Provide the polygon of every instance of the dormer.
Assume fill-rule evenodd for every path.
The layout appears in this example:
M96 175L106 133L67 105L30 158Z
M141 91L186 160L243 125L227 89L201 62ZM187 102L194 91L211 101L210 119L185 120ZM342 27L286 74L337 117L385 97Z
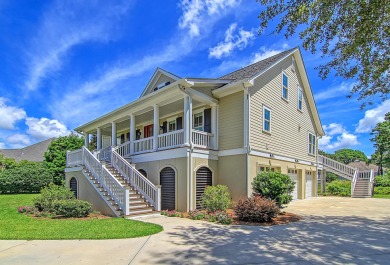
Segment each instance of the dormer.
M173 74L163 69L159 68L157 68L146 86L140 97L142 97L150 93L152 93L161 89L176 81L180 79L180 77Z

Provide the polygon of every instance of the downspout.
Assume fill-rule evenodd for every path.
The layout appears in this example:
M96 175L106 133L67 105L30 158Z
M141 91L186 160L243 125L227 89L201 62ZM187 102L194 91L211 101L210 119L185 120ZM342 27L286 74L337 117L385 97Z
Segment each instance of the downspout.
M318 182L319 168L318 151L318 133L316 133L316 178L315 183L317 188L316 189L316 198L318 195ZM322 188L322 182L323 176L322 178L323 170L321 173L321 190Z
M250 163L249 156L251 151L250 142L250 102L249 91L248 87L245 86L245 83L243 83L244 93L244 108L245 106L244 113L244 128L246 128L246 132L244 136L244 145L246 152L246 177L247 195L249 198L250 194L250 184L251 186L250 179Z

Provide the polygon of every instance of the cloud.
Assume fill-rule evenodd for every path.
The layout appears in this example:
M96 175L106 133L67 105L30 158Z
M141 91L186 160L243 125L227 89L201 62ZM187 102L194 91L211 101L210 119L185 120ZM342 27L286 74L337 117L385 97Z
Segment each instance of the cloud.
M264 46L260 47L260 51L256 53L253 54L253 58L250 63L251 64L252 64L270 57L282 52L288 48L288 44L283 44L282 49L268 49Z
M14 134L12 135L7 137L6 139L8 144L13 148L21 148L27 146L31 144L31 140L30 140L29 136L28 136L24 134Z
M1 142L0 143L0 149L5 149L6 148L5 143Z
M358 145L359 143L356 135L350 133L340 124L334 123L332 123L328 125L324 125L323 127L326 133L326 135L319 139L318 143L319 145L319 149L328 151L331 150L335 150L343 148L350 148L350 147Z
M345 95L346 96L351 90L355 84L356 83L343 82L341 83L336 85L328 88L325 90L316 94L315 95L314 97L316 101L322 101L327 99L339 97L343 95Z
M333 135L337 134L341 134L345 132L346 131L341 124L333 123L332 123L328 125L324 125L323 128L327 135L333 136Z
M0 97L0 128L3 129L11 130L15 129L15 123L20 120L26 118L26 113L23 109L16 107L7 105L7 99Z
M27 79L24 84L25 89L32 91L38 88L42 80L46 79L52 73L60 70L70 50L75 46L90 41L105 42L113 38L113 29L116 21L127 11L130 1L114 4L97 1L67 1L66 4L62 1L57 1L43 17L42 23L26 52L27 64Z
M253 40L255 36L252 31L246 31L242 28L238 29L238 32L236 32L237 28L237 23L232 23L225 33L225 39L216 46L209 49L209 57L211 58L213 57L219 59L222 57L230 55L235 49L242 50L248 45L249 41Z
M369 110L366 111L365 114L364 118L359 120L359 123L355 131L358 133L364 133L371 132L377 123L382 122L384 121L384 117L387 112L390 112L390 100L383 101L380 105L373 109Z
M42 140L47 139L53 137L57 137L67 135L71 132L67 130L66 126L57 120L51 120L47 118L27 118L26 120L26 124L28 127L27 133L33 137L38 140Z
M183 0L178 4L183 11L183 13L179 20L179 29L186 29L189 31L190 37L197 37L201 35L201 30L205 29L204 25L208 23L208 20L215 16L221 15L225 10L234 7L242 1L232 0Z

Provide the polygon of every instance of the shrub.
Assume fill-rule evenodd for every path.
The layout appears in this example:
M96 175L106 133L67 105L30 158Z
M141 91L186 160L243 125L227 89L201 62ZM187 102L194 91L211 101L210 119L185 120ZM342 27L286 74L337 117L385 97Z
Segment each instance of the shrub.
M66 200L56 200L52 203L53 213L57 215L60 215L66 217L77 217L75 218L86 217L91 212L92 206L89 202L84 201L75 199L68 199Z
M188 217L191 219L196 220L200 220L205 218L205 214L203 212L196 210L192 211L191 210L188 214Z
M258 196L253 196L249 198L240 199L235 205L234 210L239 220L243 221L252 222L268 222L272 220L272 218L276 217L280 210L278 206L275 201L265 198Z
M254 191L254 195L256 196L260 195L261 196L275 201L280 207L287 204L292 201L292 197L291 193L294 191L295 183L291 180L289 176L278 172L260 172L255 178L252 184L252 187Z
M390 175L386 175L382 176L376 176L375 179L375 187L390 187Z
M383 195L390 195L390 187L374 187L374 194Z
M26 161L22 161L14 164L11 168L7 168L3 170L0 174L0 193L37 193L44 187L53 182L53 178L49 172L43 164L44 163Z
M336 180L326 185L326 194L329 195L344 196L346 197L351 196L351 181L345 180Z
M210 222L216 222L217 220L216 214L212 212L211 212L209 213L208 213L206 217L207 217Z
M41 194L35 198L34 203L35 207L40 211L44 211L53 212L54 210L53 206L53 202L60 200L68 200L75 199L74 194L70 189L63 186L58 186L52 183L47 187L46 187L41 190Z
M35 212L35 208L30 206L21 206L18 208L18 212L21 213L31 214Z
M222 211L218 211L215 213L216 219L216 221L222 224L228 225L232 223L232 219L231 216L226 213L227 212Z
M217 185L215 186L207 186L201 198L201 206L209 212L214 212L219 210L222 211L226 211L230 204L230 193L227 186L221 185Z

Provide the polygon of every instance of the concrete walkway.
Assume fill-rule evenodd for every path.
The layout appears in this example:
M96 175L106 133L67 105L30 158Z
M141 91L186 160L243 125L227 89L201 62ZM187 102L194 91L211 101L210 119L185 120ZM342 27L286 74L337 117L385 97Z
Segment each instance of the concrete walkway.
M296 223L271 227L257 226L225 226L204 222L178 218L152 217L143 220L164 225L164 232L144 238L113 240L97 240L9 241L0 241L0 264L139 264L390 264L390 199L361 199L324 197L294 202L285 210L304 216L304 220Z

